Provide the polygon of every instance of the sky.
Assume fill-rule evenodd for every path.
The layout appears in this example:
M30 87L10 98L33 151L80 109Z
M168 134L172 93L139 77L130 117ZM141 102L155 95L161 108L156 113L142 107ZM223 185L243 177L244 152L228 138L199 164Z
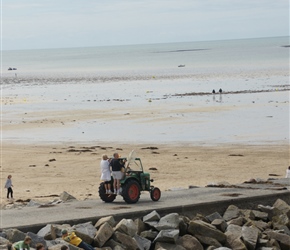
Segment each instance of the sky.
M24 0L1 0L1 50L56 48L84 47L160 43L219 40L264 37L289 36L289 0L283 0Z

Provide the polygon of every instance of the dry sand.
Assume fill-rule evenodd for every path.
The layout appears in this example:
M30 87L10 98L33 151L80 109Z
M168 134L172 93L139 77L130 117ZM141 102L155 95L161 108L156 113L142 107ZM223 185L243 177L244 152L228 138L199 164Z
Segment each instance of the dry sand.
M231 184L236 184L254 178L266 179L272 177L284 177L286 168L289 164L289 145L230 145L226 144L217 146L192 146L184 144L174 145L118 145L74 144L42 145L16 144L2 143L1 184L3 188L7 175L12 174L14 195L15 199L31 199L44 201L52 200L54 195L58 195L66 191L81 200L86 199L98 199L98 188L100 181L100 169L99 164L102 154L112 155L116 150L123 156L127 156L133 148L142 160L145 171L150 173L154 180L153 184L163 191L174 188L186 188L190 185L205 186L210 183L216 183L225 181ZM6 190L2 190L1 201L6 202ZM149 170L155 168L158 170Z

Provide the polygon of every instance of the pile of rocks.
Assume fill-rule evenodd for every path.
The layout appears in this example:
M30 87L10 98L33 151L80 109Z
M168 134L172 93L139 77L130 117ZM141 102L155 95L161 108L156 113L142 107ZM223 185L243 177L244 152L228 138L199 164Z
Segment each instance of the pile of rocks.
M61 239L61 230L75 231L78 236L88 243L96 247L96 249L107 249L120 250L124 249L133 250L141 249L147 250L152 249L159 250L163 249L170 250L187 250L191 249L200 250L222 249L251 250L257 249L262 250L290 249L290 206L279 198L272 207L259 205L256 210L251 210L241 209L231 204L222 215L216 212L212 214L205 216L198 214L192 219L176 213L172 213L162 217L155 211L153 211L142 218L133 219L123 219L117 223L113 216L101 218L95 225L91 222L76 225L72 226L67 224L58 225L54 224L48 224L36 234L31 232L25 233L15 229L4 230L1 234L0 243L2 249L6 249L7 242L16 242L23 239L28 234L32 239L32 248L38 243L42 243L50 250L60 250L61 245L69 245L70 250L78 250L75 246L69 244Z
M2 204L0 205L0 209L6 210L11 209L21 209L25 207L45 207L54 206L61 203L69 201L76 201L77 199L73 196L65 191L59 195L51 195L50 197L57 197L59 196L59 198L56 198L51 201L43 203L30 199L24 200L21 199L17 200L12 199L6 204Z

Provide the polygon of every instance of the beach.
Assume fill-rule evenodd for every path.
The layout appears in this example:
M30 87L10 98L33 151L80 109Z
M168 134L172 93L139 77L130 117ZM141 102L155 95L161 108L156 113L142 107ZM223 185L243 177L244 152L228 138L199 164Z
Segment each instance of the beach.
M220 42L166 44L160 45L103 48L41 50L13 52L5 51L4 58L8 69L20 57L17 71L5 71L1 79L1 184L4 188L7 176L11 173L15 199L51 200L65 191L79 199L98 199L98 187L100 183L100 161L103 153L111 157L115 151L126 158L133 149L141 159L145 170L154 180L153 184L163 191L221 183L238 184L254 178L264 179L284 177L289 164L289 63L284 38L271 38ZM1 202L7 203L6 192L2 187ZM101 55L105 63L94 59Z
M203 187L209 184L227 183L232 184L239 184L254 178L259 178L265 180L269 178L280 178L285 176L286 168L289 164L289 145L231 145L209 146L169 145L148 144L140 145L123 145L117 144L98 145L92 144L25 145L6 144L2 145L2 163L5 168L1 168L2 172L1 181L3 185L8 174L12 175L14 194L15 199L32 199L38 201L50 201L65 191L80 200L89 199L98 199L98 189L100 182L100 169L99 165L102 153L111 156L115 151L125 157L134 149L142 161L144 169L154 180L153 185L158 187L163 191L198 186ZM6 202L6 193L2 192L2 202Z
M53 95L55 89L55 85L30 85L29 93L24 91L16 96L12 94L14 88L4 91L3 101L1 182L3 187L8 174L12 175L14 194L15 199L31 199L41 201L50 201L65 191L80 200L89 199L98 199L98 189L100 182L100 162L102 154L107 154L110 158L116 151L123 157L127 157L132 150L136 150L136 155L141 158L145 172L149 172L154 181L153 185L159 187L161 191L188 188L193 185L203 187L209 184L239 184L254 178L264 179L284 177L286 169L289 164L288 124L284 121L289 104L286 97L290 94L285 87L270 92L231 94L201 95L194 99L190 97L179 97L161 98L157 91L152 93L143 92L132 105L132 97L138 92L135 88L128 101L123 101L120 95L114 99L107 100L105 107L103 99L95 97L95 102L90 96L84 101L83 97L88 89L99 89L98 84L85 86L82 90L76 83L67 95L74 95L71 101ZM6 204L6 190L2 190L1 201ZM239 116L243 116L244 123L239 125ZM148 94L157 95L149 102ZM127 83L127 88L133 88L134 83ZM139 88L148 82L138 82ZM259 120L252 117L257 114L261 116ZM45 87L46 95L39 93ZM74 92L74 88L80 90Z

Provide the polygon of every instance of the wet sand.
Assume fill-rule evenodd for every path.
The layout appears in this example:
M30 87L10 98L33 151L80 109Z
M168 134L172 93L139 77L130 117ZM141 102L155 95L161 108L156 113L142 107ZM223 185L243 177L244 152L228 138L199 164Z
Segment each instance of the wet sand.
M1 182L3 187L8 174L12 174L15 199L28 199L51 200L53 196L67 191L79 199L97 199L100 175L99 162L103 153L111 155L116 151L125 157L134 149L142 160L145 171L149 172L154 180L153 184L163 190L192 186L203 186L224 181L234 185L254 178L284 177L286 169L290 164L289 133L289 86L280 81L274 86L271 80L267 81L259 79L260 83L255 85L255 89L245 80L245 85L238 90L247 92L232 94L229 88L231 79L224 82L223 90L229 93L212 95L211 90L221 87L214 80L195 83L189 79L171 80L156 79L149 81L142 81L94 83L34 84L13 84L4 86L2 96L2 123ZM190 93L196 88L200 92L208 91L208 95L179 96L174 95ZM2 189L1 202L6 202L6 190Z

